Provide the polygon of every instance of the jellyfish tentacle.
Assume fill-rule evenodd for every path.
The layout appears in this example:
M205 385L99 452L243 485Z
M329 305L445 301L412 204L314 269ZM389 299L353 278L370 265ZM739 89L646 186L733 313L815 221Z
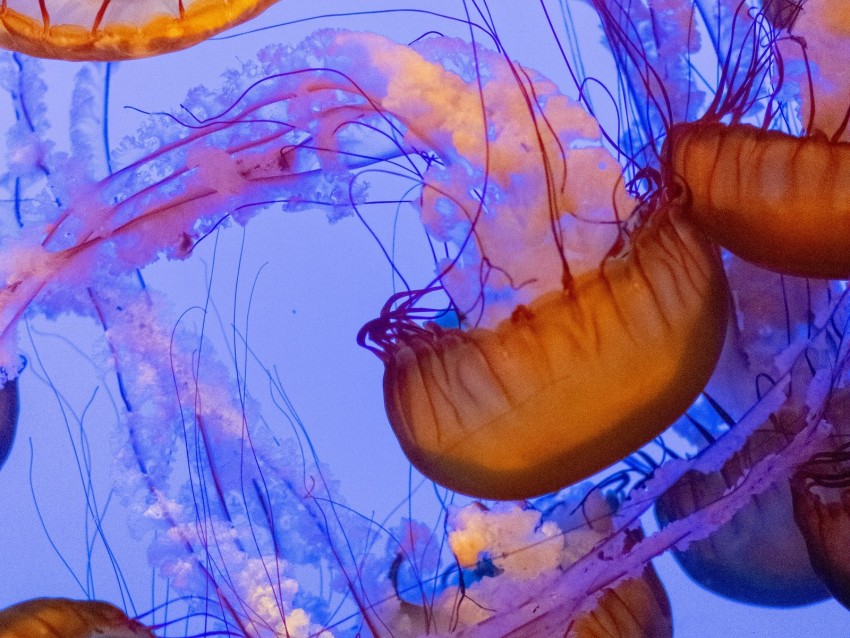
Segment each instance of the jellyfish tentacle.
M19 414L19 405L18 386L17 379L13 379L7 381L0 391L0 467L1 469L8 457L14 442Z

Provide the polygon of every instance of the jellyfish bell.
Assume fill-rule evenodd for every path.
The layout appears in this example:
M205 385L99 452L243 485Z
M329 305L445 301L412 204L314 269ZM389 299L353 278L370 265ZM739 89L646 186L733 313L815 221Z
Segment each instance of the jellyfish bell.
M673 126L664 145L671 179L680 179L687 192L687 210L689 218L715 241L741 258L768 269L795 276L831 279L847 279L850 275L850 256L845 248L850 242L850 144L830 140L820 135L799 138L785 133L742 124L727 125L715 122L696 122Z
M154 56L190 47L234 26L256 17L278 0L184 0L165 3L140 0L49 0L38 2L27 0L5 0L0 8L0 47L38 57L68 60L92 60L109 61Z
M850 610L850 457L846 451L838 450L816 455L801 467L791 478L794 519L805 540L812 567L835 599Z
M0 638L31 638L35 636L47 638L154 638L154 634L140 623L127 617L120 609L108 603L97 601L80 601L57 598L40 598L19 603L0 611Z

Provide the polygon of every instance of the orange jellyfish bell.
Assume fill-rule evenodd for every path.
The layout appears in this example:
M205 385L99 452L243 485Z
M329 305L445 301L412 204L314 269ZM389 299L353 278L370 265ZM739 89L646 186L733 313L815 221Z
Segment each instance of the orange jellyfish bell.
M845 450L815 455L792 477L791 484L795 520L805 540L812 566L830 592L841 604L850 609L850 453Z
M96 601L79 601L55 598L42 598L23 602L0 611L0 638L154 638L153 633L137 621L130 619L118 608L108 603Z
M38 57L71 60L90 60L109 61L147 57L187 48L258 15L278 0L173 0L155 2L143 0L4 0L0 6L0 47Z
M703 235L683 220L678 207L663 208L636 232L630 251L625 257L605 260L599 268L575 279L572 290L549 293L526 307L522 306L495 328L443 329L431 323L423 329L410 322L396 324L388 313L363 328L371 339L385 348L384 398L388 418L407 457L422 473L443 486L478 498L510 500L528 498L557 490L585 478L626 457L666 429L692 403L713 371L723 344L728 312L728 290L717 250Z
M679 178L687 191L687 211L693 222L719 244L745 260L771 270L795 276L833 279L850 278L850 156L850 143L833 141L821 135L798 138L786 133L737 124L728 125L712 122L696 122L673 126L664 145L670 179Z

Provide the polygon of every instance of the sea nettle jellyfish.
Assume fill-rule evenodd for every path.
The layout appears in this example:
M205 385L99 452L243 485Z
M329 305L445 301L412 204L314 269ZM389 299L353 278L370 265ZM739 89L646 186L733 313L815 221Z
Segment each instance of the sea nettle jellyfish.
M110 0L3 0L0 10L0 47L39 57L69 60L118 60L153 56L193 46L216 34L253 18L277 1L272 0Z
M44 638L153 638L153 634L141 624L128 618L120 609L108 603L96 601L76 601L65 599L34 599L0 611L0 635L4 638L33 638L37 636Z
M681 179L687 192L689 219L725 248L752 263L790 275L836 279L850 278L850 255L846 249L850 239L850 197L850 145L844 140L850 111L850 84L838 61L845 58L850 48L847 12L843 3L818 0L795 4L790 10L782 3L777 22L790 30L777 39L784 58L780 71L789 68L789 83L797 76L805 108L801 114L806 133L800 137L770 128L772 117L765 118L761 127L740 122L742 113L733 110L731 123L720 119L730 115L729 109L720 108L697 121L673 127L666 140L670 178ZM770 117L774 103L766 102Z
M428 79L440 70L406 58L407 71L388 87L386 96L371 98L402 121L410 144L426 143L440 160L425 172L420 211L432 237L456 245L456 254L443 260L434 287L402 293L389 301L379 318L364 327L359 339L385 362L384 393L388 418L408 458L425 475L444 486L475 497L506 500L539 496L586 478L630 454L672 424L692 402L712 372L723 342L728 305L725 281L716 249L684 220L680 208L662 195L638 206L624 196L618 163L601 147L596 123L578 106L553 93L553 86L503 59L481 53L477 63L487 70L478 86L436 81ZM446 329L436 322L420 325L430 315L419 307L436 290L445 291L462 327Z

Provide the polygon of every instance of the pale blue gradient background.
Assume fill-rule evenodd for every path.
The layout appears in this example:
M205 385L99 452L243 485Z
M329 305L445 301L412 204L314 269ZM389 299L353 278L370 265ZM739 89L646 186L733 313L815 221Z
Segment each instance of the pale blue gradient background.
M407 511L396 511L408 494L408 466L392 437L383 412L380 361L355 345L354 336L363 322L374 317L392 290L391 270L366 231L354 218L329 226L322 212L290 214L267 210L247 227L240 285L234 279L243 230L235 227L221 237L212 287L223 325L228 326L235 302L237 321L250 320L249 343L268 367L276 366L293 403L308 428L319 455L339 482L342 496L359 512L395 522ZM88 593L142 611L163 600L160 588L154 593L145 554L147 538L135 539L127 529L127 515L117 497L110 505L102 528L127 585L120 587L103 542L90 540L96 531L86 526L84 484L90 479L101 509L109 494L112 450L116 444L115 385L99 341L100 329L87 320L67 318L54 323L34 318L21 332L30 364L21 381L22 417L15 450L0 474L0 607L38 595L84 597ZM174 108L193 84L217 84L220 73L248 58L267 42L296 42L315 28L330 26L384 32L404 42L431 28L464 36L465 30L419 14L332 18L211 42L169 57L113 66L110 129L113 146L143 118L126 105L153 111ZM747 637L850 637L850 614L833 602L794 610L773 610L734 604L695 587L666 555L655 562L672 602L677 638ZM566 85L567 79L536 2L529 0L491 1L500 34L513 57ZM190 263L158 264L144 272L150 287L168 291L176 314L204 301L214 245L210 239ZM323 13L415 5L411 2L296 2L285 0L249 26L258 27ZM67 108L73 64L47 64L55 138L67 127ZM400 219L403 270L429 276L429 264L417 219ZM463 16L460 1L420 2L421 7ZM85 464L80 439L80 421L88 438L91 471L79 471L74 454ZM380 214L369 220L384 237L390 237L392 219ZM603 55L588 44L588 60L599 59L599 75L606 69ZM264 400L264 385L258 376L251 379L255 395ZM33 500L37 501L56 552L40 524ZM286 426L270 406L267 419L280 429ZM257 290L248 316L248 292L258 274ZM582 33L590 43L599 38L591 23ZM434 510L424 503L418 513L432 523ZM413 479L420 496L430 490ZM229 339L228 328L214 330ZM91 560L87 559L89 543L94 547ZM218 355L227 356L221 341ZM133 596L122 601L122 590Z

